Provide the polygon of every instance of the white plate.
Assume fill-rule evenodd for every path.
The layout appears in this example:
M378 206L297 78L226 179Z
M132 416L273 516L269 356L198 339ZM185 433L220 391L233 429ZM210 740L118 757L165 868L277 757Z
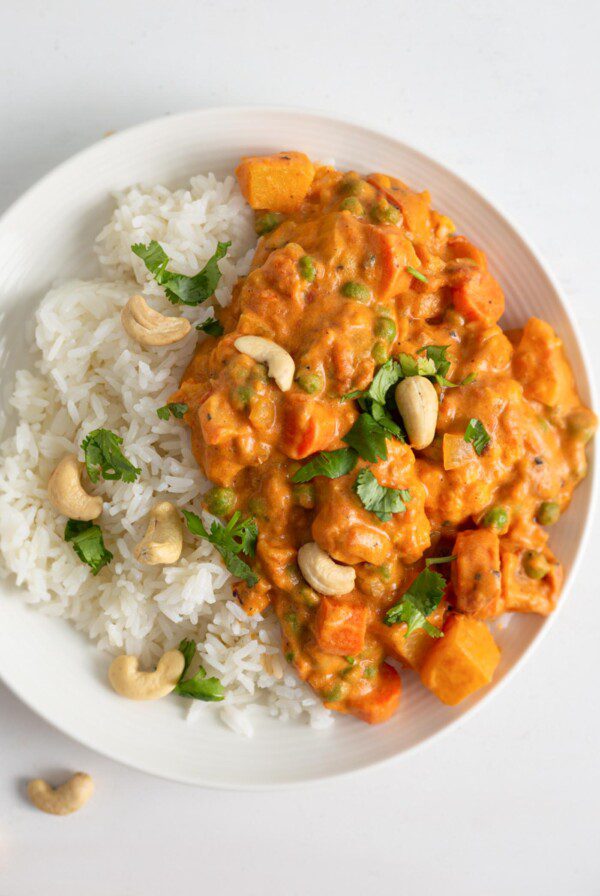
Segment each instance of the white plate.
M506 325L517 325L533 313L548 320L563 338L584 401L592 404L590 382L575 329L556 285L514 227L470 186L434 161L398 141L356 125L305 112L281 109L226 108L204 110L154 121L108 138L66 162L34 186L8 211L0 223L0 300L4 396L10 390L12 373L23 357L25 321L54 278L94 274L93 239L111 211L110 191L140 181L178 185L196 173L213 171L220 176L232 171L240 156L295 148L317 159L334 158L339 167L396 174L416 189L430 189L434 207L451 216L459 228L485 250L507 296ZM452 725L494 694L552 621L533 616L515 617L498 636L503 656L493 686L453 710L442 705L408 674L404 676L405 691L401 709L388 723L374 728L345 717L323 732L304 725L279 723L257 710L254 738L247 740L231 733L208 710L202 724L187 725L177 699L137 705L115 696L106 684L107 659L66 623L27 608L7 586L0 595L0 673L7 685L41 716L86 745L134 767L175 780L218 787L262 788L293 784L347 773L405 753ZM577 491L568 513L553 530L551 543L569 573L561 601L565 600L590 516L593 489L592 472Z

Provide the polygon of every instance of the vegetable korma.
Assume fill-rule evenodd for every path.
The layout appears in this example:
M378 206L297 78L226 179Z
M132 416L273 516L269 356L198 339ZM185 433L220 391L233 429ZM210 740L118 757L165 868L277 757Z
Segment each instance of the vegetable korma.
M234 591L248 614L263 613L271 604L281 623L285 657L330 707L372 722L385 721L398 705L402 685L395 665L411 667L443 702L455 704L492 679L500 655L486 622L507 611L551 613L560 590L563 571L547 544L547 527L557 520L586 472L585 445L596 428L595 414L582 406L560 339L548 324L532 317L519 330L504 332L498 323L504 310L503 290L488 269L485 254L455 230L452 220L431 209L429 193L416 193L398 179L315 166L300 152L243 160L236 171L244 196L255 211L259 240L251 272L236 285L232 303L200 327L206 334L163 415L182 417L191 429L194 455L215 486L205 497L206 510L223 519L208 532L196 514L185 513L190 531L212 541L239 582ZM183 287L164 267L162 281L179 296Z

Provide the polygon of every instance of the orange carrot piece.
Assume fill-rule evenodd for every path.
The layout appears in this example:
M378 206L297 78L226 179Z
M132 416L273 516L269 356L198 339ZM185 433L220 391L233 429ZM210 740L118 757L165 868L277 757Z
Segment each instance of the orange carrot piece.
M348 704L349 710L360 719L370 724L379 724L389 719L399 705L402 688L400 676L393 667L384 662L380 668L377 682L373 690L362 696L352 699Z
M504 294L499 284L489 271L478 268L472 268L463 282L453 288L453 302L457 311L465 317L467 321L481 321L490 325L496 323L503 313L505 305Z
M318 645L324 652L342 656L349 655L353 656L361 652L364 646L367 618L367 610L364 605L352 603L332 597L323 597L318 608L315 624L315 636Z

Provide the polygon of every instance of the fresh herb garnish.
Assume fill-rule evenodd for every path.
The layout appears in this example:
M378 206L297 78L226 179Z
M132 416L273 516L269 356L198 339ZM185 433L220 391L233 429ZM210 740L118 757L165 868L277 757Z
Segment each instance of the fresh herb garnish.
M389 521L393 514L406 511L406 504L410 499L409 490L391 488L380 485L373 473L367 469L362 469L358 474L353 488L367 510L372 512L383 522Z
M220 336L224 333L224 329L222 325L218 320L211 316L200 324L196 325L196 330L202 331L212 336L216 337Z
M324 476L331 479L337 478L350 472L356 464L358 455L353 448L343 448L328 452L321 452L310 460L292 476L291 482L300 483L308 482L316 476Z
M460 385L464 386L470 384L475 381L477 375L473 372L469 374L461 381Z
M433 375L440 386L447 388L452 388L459 384L453 383L445 377L451 365L451 361L447 359L446 352L450 346L428 345L418 350L419 354L425 353L427 359L433 363L434 367Z
M433 565L449 563L457 559L456 555L451 555L443 557L437 557L427 558L425 561L425 566L428 568Z
M184 415L189 409L188 405L184 403L167 403L166 405L157 409L156 412L158 417L163 420L168 420L171 414L178 419L182 419Z
M379 458L387 460L387 451L386 440L389 434L369 413L361 413L353 425L343 438L343 441L356 451L362 458L375 464Z
M417 358L405 353L400 353L398 359L401 369L402 377L422 376L429 377L434 377L436 373L435 364L430 358Z
M221 275L218 265L218 261L224 258L231 243L227 242L218 242L216 251L201 271L191 277L166 270L170 259L157 241L151 241L148 245L140 244L134 244L131 248L134 253L142 259L158 284L164 287L167 298L174 304L182 304L195 306L203 302L212 296L219 282Z
M65 541L70 542L80 559L90 567L95 577L102 567L108 564L113 558L113 554L105 547L102 532L99 526L89 521L84 521L69 519L66 525L64 535Z
M481 421L477 418L471 418L465 431L464 437L464 441L472 443L477 454L481 455L490 441L490 437Z
M185 639L180 643L178 648L184 656L185 666L179 681L174 690L178 695L208 702L214 702L223 700L225 694L223 686L216 677L206 678L206 671L201 665L194 676L186 680L184 678L196 653L196 646L193 641Z
M252 517L241 521L239 511L234 513L225 527L214 520L208 533L200 518L194 512L182 510L190 532L209 541L221 555L226 567L233 575L242 579L251 587L257 583L259 578L247 563L237 556L241 553L254 557L258 530L256 522Z
M390 359L383 364L379 369L369 387L363 395L363 397L385 406L387 393L402 377L402 373L400 365L395 361Z
M419 271L413 267L407 264L406 271L412 276L416 279L424 283L428 283L428 278L423 274Z
M121 480L129 483L133 482L141 472L141 468L136 468L124 455L119 447L124 440L109 430L103 429L93 430L83 441L81 447L85 454L85 462L88 475L92 483L96 483L101 475L106 480Z
M391 607L387 612L384 619L385 624L389 626L399 623L406 623L407 627L405 638L417 629L422 628L432 637L438 638L443 636L443 632L427 621L427 617L436 609L442 598L446 585L445 579L439 574L428 569L424 569L411 584L398 603Z

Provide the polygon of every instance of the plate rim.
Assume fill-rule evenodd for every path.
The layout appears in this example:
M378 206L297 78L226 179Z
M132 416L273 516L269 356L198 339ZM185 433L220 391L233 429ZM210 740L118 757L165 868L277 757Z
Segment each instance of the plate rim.
M84 147L52 168L35 181L6 208L0 217L0 234L10 228L11 221L37 192L72 165L84 161L108 141L113 144L126 141L136 134L166 121L174 125L203 116L281 114L304 118L308 116L328 124L348 126L372 138L382 138L392 142L459 182L461 188L486 205L515 234L543 271L573 331L585 373L592 407L598 407L597 391L587 346L565 294L545 256L531 239L525 235L499 202L491 200L485 190L456 170L439 161L437 157L399 138L385 127L375 128L359 117L339 116L308 107L277 105L236 104L208 106L153 118L127 127ZM63 727L30 701L13 680L6 677L6 672L0 669L0 679L14 696L52 727L96 753L135 770L166 780L197 787L244 792L291 790L301 787L320 785L370 771L403 759L430 746L471 719L513 680L516 674L546 637L570 595L589 541L598 501L598 438L589 449L589 476L590 493L585 525L557 606L551 615L545 618L529 644L497 684L462 714L454 718L437 731L398 753L370 761L358 767L323 773L317 770L300 779L282 782L258 783L232 783L221 780L193 780L174 769L168 773L141 757L139 761L124 758L115 751L97 746L86 737L73 731L70 725Z

